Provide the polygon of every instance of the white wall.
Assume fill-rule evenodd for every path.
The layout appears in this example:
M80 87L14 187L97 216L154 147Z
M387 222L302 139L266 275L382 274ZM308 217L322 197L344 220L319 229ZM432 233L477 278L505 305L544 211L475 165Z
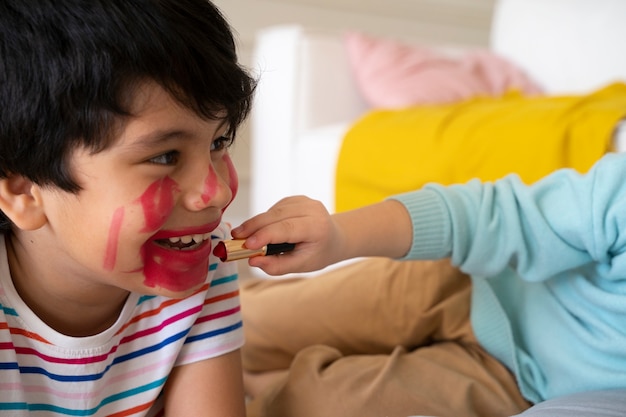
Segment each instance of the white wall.
M480 45L487 45L489 25L495 0L212 0L222 11L236 32L241 63L249 67L257 31L269 25L288 23L300 23L314 27L335 30L353 29L362 30L375 35L422 39L426 43ZM232 209L245 211L248 203L246 189L250 174L249 167L249 130L244 125L233 149L233 157L239 173L241 186L241 192Z
M256 31L263 27L274 24L297 22L322 28L341 29L347 28L360 29L379 34L402 34L412 37L418 37L438 42L461 42L478 45L486 44L489 24L495 0L214 0L215 4L222 10L237 32L244 49L252 45Z

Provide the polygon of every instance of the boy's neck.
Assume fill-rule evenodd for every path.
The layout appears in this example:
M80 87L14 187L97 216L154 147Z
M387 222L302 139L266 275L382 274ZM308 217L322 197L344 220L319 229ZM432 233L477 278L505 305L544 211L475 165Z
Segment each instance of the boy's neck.
M114 288L110 288L109 294L100 291L96 294L76 288L68 291L67 285L62 284L65 278L51 274L57 268L51 268L49 264L50 258L33 254L33 250L36 245L30 244L27 257L25 247L17 236L11 235L5 237L9 267L13 284L22 301L32 310L35 315L47 325L56 331L67 336L78 337L92 336L108 329L116 322L123 308L129 292ZM48 262L33 262L33 259L42 259Z

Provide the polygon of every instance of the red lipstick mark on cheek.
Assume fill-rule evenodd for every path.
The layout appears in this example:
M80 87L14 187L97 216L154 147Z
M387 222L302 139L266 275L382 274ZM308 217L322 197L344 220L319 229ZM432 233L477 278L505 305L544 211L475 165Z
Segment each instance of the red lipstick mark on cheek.
M228 179L228 185L231 191L232 196L230 201L227 205L222 211L226 210L226 209L235 198L237 194L239 186L238 175L233 162L229 155L225 153L224 157L224 161L226 164L228 171L229 178Z
M116 258L120 232L124 215L124 208L120 207L114 212L109 231L103 268L110 271L114 269L116 262Z
M238 179L238 175L233 162L229 155L227 154L223 157L228 169L229 179L228 184L229 182L229 187L232 193L232 199L234 199L238 191L239 185Z
M212 198L216 195L218 187L218 177L213 167L210 165L208 174L205 179L203 192L201 196L202 200L205 205L209 203Z
M145 222L145 227L141 232L147 232L156 230L164 224L174 207L175 192L179 191L178 184L168 176L151 184L139 199L139 202L142 206L144 212Z

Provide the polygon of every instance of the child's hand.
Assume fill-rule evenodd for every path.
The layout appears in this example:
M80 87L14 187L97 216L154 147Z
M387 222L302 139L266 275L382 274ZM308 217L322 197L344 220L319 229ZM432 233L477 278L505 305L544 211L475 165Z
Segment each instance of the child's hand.
M341 247L341 233L331 216L321 202L302 196L284 198L266 212L255 216L248 220L238 227L232 230L233 237L237 239L246 239L245 246L250 249L258 249L267 244L288 242L297 244L294 251L276 256L262 256L250 258L249 265L260 268L270 275L278 275L294 272L307 272L319 269L340 260L337 248Z

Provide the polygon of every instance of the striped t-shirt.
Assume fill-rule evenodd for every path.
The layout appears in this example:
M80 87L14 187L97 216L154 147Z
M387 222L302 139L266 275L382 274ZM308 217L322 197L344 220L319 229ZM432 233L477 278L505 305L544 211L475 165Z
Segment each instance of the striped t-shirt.
M131 293L117 321L111 328L97 335L77 338L63 335L53 330L36 317L18 296L10 278L4 239L0 239L0 416L149 416L160 415L162 407L158 398L167 377L173 367L221 355L239 348L244 343L238 293L236 266L211 259L207 283L192 296L179 300L156 296L143 296ZM214 242L225 237L221 227L214 232Z

